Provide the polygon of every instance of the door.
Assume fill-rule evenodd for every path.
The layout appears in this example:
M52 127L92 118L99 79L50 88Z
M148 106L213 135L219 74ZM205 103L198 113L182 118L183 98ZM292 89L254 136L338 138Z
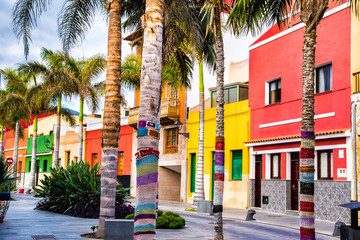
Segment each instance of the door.
M212 152L212 167L211 182L211 200L214 200L214 184L215 180L214 182L215 172L215 152Z
M35 186L39 185L38 184L39 176L40 164L40 160L36 160L36 166L35 171L36 169L36 175Z
M298 187L299 175L299 153L297 152L293 152L295 153L291 153L291 210L298 210L299 206L298 207L299 197L299 191Z
M261 207L261 188L262 170L262 155L256 155L255 158L255 207Z

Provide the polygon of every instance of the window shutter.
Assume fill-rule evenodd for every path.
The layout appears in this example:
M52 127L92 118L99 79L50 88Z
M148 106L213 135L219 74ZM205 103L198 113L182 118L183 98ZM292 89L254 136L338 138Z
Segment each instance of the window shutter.
M193 153L191 155L191 176L190 174L191 179L190 192L195 192L196 173L196 155L197 154Z
M232 180L242 180L242 150L234 150L236 151L232 151Z

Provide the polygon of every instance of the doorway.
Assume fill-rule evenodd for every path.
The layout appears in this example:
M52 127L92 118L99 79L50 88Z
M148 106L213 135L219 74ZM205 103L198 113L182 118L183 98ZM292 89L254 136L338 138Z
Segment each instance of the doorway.
M261 188L262 170L262 155L256 155L255 158L255 207L261 207Z
M36 168L35 169L36 173L35 186L37 186L38 185L39 177L40 164L40 160L36 160Z
M299 210L298 201L299 203L299 191L298 187L299 177L299 152L295 152L291 153L291 210Z

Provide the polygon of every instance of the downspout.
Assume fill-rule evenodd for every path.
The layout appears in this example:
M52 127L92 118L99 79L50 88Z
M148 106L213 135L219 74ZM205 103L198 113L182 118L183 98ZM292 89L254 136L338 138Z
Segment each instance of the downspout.
M357 177L357 154L356 135L356 109L357 103L355 102L353 102L352 107L352 121L353 139L353 152L354 170L354 183L355 199L353 200L357 201L358 200Z

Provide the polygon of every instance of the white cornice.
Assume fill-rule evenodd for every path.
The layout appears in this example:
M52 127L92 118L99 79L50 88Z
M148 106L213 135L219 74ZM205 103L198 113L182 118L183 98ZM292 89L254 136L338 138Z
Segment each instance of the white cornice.
M273 41L286 35L302 28L306 26L305 25L304 23L299 23L294 26L275 35L264 40L249 47L249 51L250 51L261 46ZM350 1L348 1L348 2L329 10L326 12L325 13L323 19L334 14L347 8L350 7Z

